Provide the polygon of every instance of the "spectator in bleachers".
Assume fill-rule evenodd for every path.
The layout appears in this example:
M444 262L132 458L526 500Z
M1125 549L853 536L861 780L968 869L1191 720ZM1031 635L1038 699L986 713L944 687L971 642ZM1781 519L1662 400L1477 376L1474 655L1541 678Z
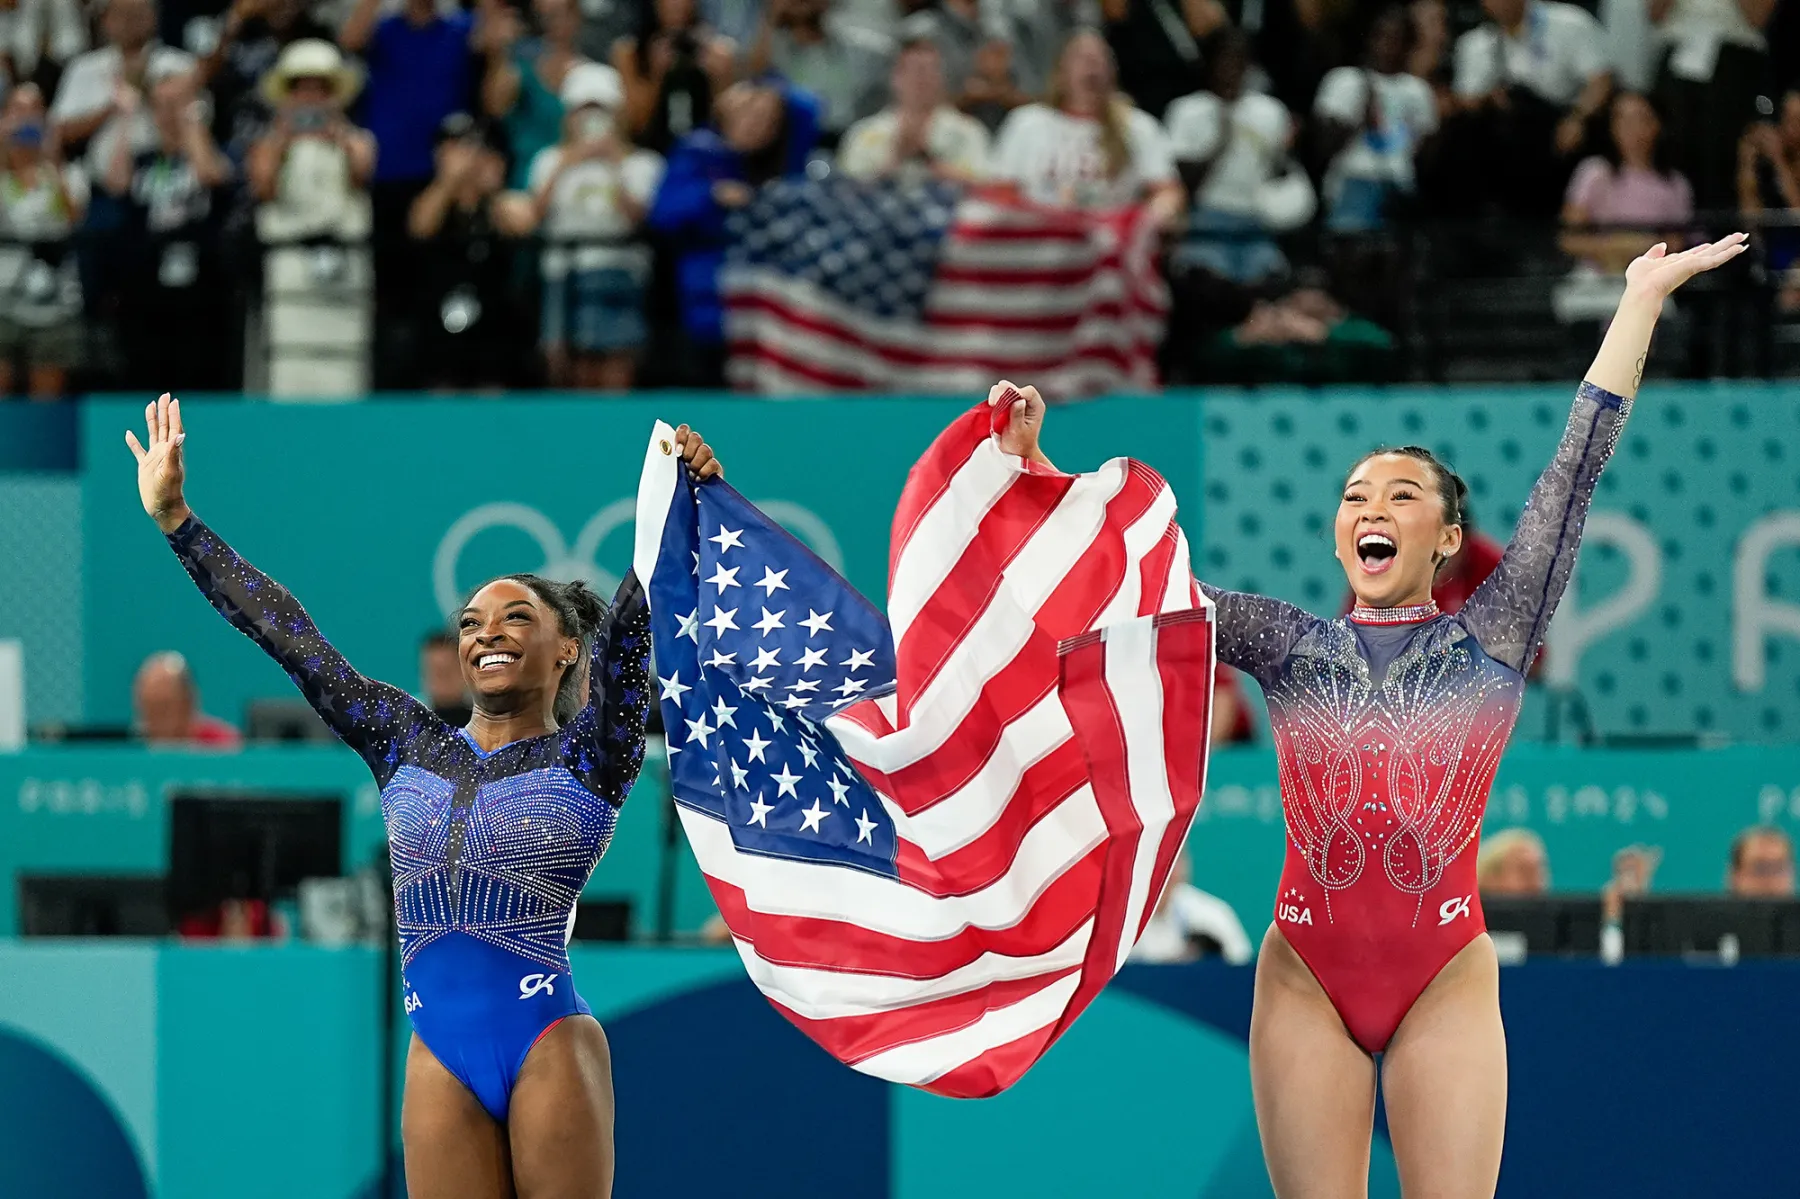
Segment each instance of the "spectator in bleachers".
M250 148L245 167L250 194L256 203L256 230L264 252L263 330L268 352L267 391L275 396L357 396L368 389L372 310L371 254L365 243L373 226L369 190L379 155L373 135L351 123L345 112L362 85L361 73L345 62L336 44L318 38L290 42L258 88L274 118Z
M107 192L127 204L121 263L120 329L132 386L212 391L228 381L225 333L229 327L229 293L219 260L218 229L234 168L212 139L209 110L197 96L197 74L190 62L186 69L151 70L147 111L157 141L148 149L134 152L130 138L115 138L103 182ZM137 102L129 99L120 113L134 116Z
M1524 898L1546 895L1550 889L1550 869L1543 841L1535 832L1523 827L1510 827L1482 837L1477 864L1477 877L1480 894L1485 897Z
M1745 830L1736 836L1731 845L1727 883L1729 893L1736 898L1767 899L1793 899L1796 892L1795 862L1792 841L1781 828L1771 825L1760 825Z
M1790 91L1781 98L1778 123L1760 122L1752 125L1738 142L1738 206L1744 215L1758 220L1765 212L1800 221L1800 91ZM1800 312L1800 228L1772 226L1763 231L1765 260L1778 285L1778 305L1784 312Z
M183 655L172 651L162 651L152 655L142 663L135 677L132 692L134 723L139 736L150 745L236 749L242 746L242 738L238 731L225 722L202 712L199 693L191 670Z
M1223 900L1191 884L1192 860L1184 846L1178 853L1168 881L1128 958L1133 962L1167 964L1215 956L1232 965L1247 964L1255 956L1251 941L1231 906Z
M11 91L0 114L0 233L9 243L0 247L0 396L12 394L17 384L16 367L23 367L26 393L37 399L55 398L67 392L69 369L80 364L84 348L79 277L69 239L84 217L89 194L85 174L62 163L53 141L48 141L44 100L38 85L28 82Z
M611 391L628 390L633 384L637 360L649 338L645 309L650 266L649 248L637 238L663 177L664 160L653 152L632 147L622 125L623 86L616 70L591 63L569 72L561 96L566 112L562 144L542 150L530 168L530 190L541 232L550 242L542 253L542 344L552 385Z
M817 113L813 99L802 90L763 83L736 83L719 97L715 128L701 129L677 143L648 216L648 226L668 241L676 256L675 269L684 344L678 358L684 386L717 386L723 381L725 358L723 311L718 289L718 275L728 238L726 224L731 213L751 203L758 187L779 177L801 177L817 137Z
M1011 51L1007 45L1008 31L998 7L980 0L897 0L904 14L899 24L897 38L901 43L925 39L936 43L942 55L947 91L953 102L967 111L993 101L1002 65L1008 78L1012 76ZM971 82L979 75L974 94L968 94Z
M153 69L172 70L172 62L187 59L185 55L161 46L155 39L156 9L152 0L107 0L100 16L100 30L107 44L73 58L52 96L50 119L65 154L84 153L90 177L102 178L112 158L112 143L125 135L133 153L146 149L156 140L141 111L142 92L151 86Z
M1649 0L1649 12L1664 52L1654 91L1666 118L1674 162L1690 177L1699 206L1710 209L1730 204L1735 195L1734 145L1747 124L1758 118L1758 100L1776 93L1765 30L1769 25L1778 0Z
M755 77L771 69L814 96L820 103L822 142L833 148L851 124L871 115L880 107L883 87L894 55L892 42L852 25L836 21L830 0L767 0L762 23L746 57L746 72Z
M1206 87L1207 75L1201 47L1213 35L1229 27L1229 19L1220 0L1100 0L1107 41L1117 62L1128 64L1130 77L1128 90L1134 104L1161 120L1172 101Z
M576 0L533 0L531 8L538 30L537 37L522 38L521 17L510 5L496 9L485 48L487 59L482 90L482 107L489 117L502 121L513 160L508 186L517 189L526 188L530 166L540 151L557 143L562 138L564 110L560 95L568 71L587 60L578 47L583 16Z
M432 182L413 204L408 232L423 247L420 326L422 333L420 385L437 390L498 389L519 384L524 376L522 348L530 342L528 324L519 317L530 308L516 286L518 239L529 235L536 222L531 202L523 193L504 191L506 167L502 133L491 123L460 113L447 117L438 134L437 169Z
M1189 237L1176 252L1178 262L1202 267L1222 279L1241 284L1253 284L1286 273L1288 262L1272 236L1303 226L1316 210L1316 196L1309 179L1289 158L1296 127L1287 110L1274 96L1248 91L1247 82L1251 64L1249 39L1234 30L1220 35L1209 68L1209 88L1171 103L1166 119L1169 140L1184 183L1192 191L1194 208Z
M1043 88L1027 93L1017 83L1013 47L1007 40L991 39L978 48L972 61L970 74L956 100L957 107L980 124L990 134L996 131L1010 113L1044 94Z
M633 36L620 39L612 51L612 62L625 83L626 135L637 145L667 155L678 140L710 125L714 99L730 84L735 66L736 46L705 23L695 0L644 0L642 25Z
M1277 298L1254 300L1247 318L1232 329L1216 335L1202 349L1201 377L1213 382L1249 384L1272 378L1312 384L1389 381L1395 347L1392 335L1371 320L1354 314L1322 285L1298 286Z
M421 691L418 698L440 718L452 727L459 728L467 724L472 715L472 707L462 672L458 636L454 633L440 628L430 633L421 641L419 664Z
M1020 103L1042 98L1046 94L1061 50L1075 33L1083 29L1100 27L1104 21L1099 0L989 0L1003 31L1010 79L1022 97Z
M0 15L0 67L13 85L36 84L45 95L53 95L63 70L75 57L89 48L88 21L79 0L14 0Z
M1561 220L1566 229L1561 239L1565 252L1605 275L1621 277L1628 264L1656 241L1669 241L1672 251L1680 248L1682 229L1693 218L1694 198L1686 177L1669 167L1661 138L1661 120L1650 99L1637 93L1621 92L1611 102L1609 137L1606 152L1581 161L1569 183ZM1602 228L1611 225L1631 227L1612 232Z
M276 107L266 100L259 85L289 44L303 40L333 41L334 33L308 13L304 0L234 0L220 25L217 44L200 62L200 83L211 91L215 106L214 135L236 159L243 160L268 127Z
M1366 231L1384 227L1396 208L1415 188L1414 160L1422 143L1437 131L1436 101L1428 83L1405 70L1412 25L1406 9L1396 7L1385 10L1371 25L1364 67L1339 67L1326 74L1314 102L1318 160L1321 165L1327 228L1340 231Z
M891 71L891 103L882 111L855 124L845 133L839 148L839 168L848 176L862 180L893 179L909 184L937 178L967 183L983 176L990 146L987 132L979 122L945 103L941 53L934 42L922 39L902 46Z
M1604 107L1613 84L1602 31L1589 12L1559 0L1482 0L1489 21L1465 34L1456 42L1454 87L1460 111L1447 129L1434 201L1450 212L1472 212L1491 202L1513 216L1546 216L1555 210L1573 160L1585 141L1587 122Z
M992 178L1012 183L1025 198L1041 203L1083 208L1102 208L1139 203L1150 205L1159 220L1171 227L1178 225L1187 207L1167 136L1159 123L1118 91L1111 51L1097 32L1084 31L1071 38L1059 60L1046 102L1026 105L1009 115L997 135L989 167Z
M1444 0L1412 0L1406 9L1410 26L1410 35L1405 67L1407 73L1424 80L1438 94L1441 87L1443 97L1448 98L1451 79L1451 55L1452 51L1448 7Z

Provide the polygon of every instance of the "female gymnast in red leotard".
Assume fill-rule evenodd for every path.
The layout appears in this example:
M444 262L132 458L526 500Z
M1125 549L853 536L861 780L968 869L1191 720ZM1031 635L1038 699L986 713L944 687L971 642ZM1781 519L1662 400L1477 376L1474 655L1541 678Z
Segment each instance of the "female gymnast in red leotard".
M1465 486L1427 450L1416 447L1374 453L1351 467L1335 522L1336 549L1358 602L1348 616L1328 622L1273 599L1203 587L1217 606L1218 659L1257 678L1268 698L1286 820L1288 848L1274 917L1259 956L1250 1040L1252 1084L1266 1162L1279 1199L1339 1199L1366 1194L1376 1086L1377 1053L1402 1191L1435 1199L1489 1197L1496 1188L1504 1130L1506 1067L1495 952L1485 930L1474 874L1479 825L1498 762L1518 713L1527 668L1570 576L1594 486L1624 424L1662 304L1681 283L1738 255L1745 239L1736 235L1671 256L1659 245L1630 265L1624 298L1580 390L1554 459L1535 486L1501 563L1454 617L1440 614L1430 599L1434 573L1460 547ZM1049 465L1036 444L1043 404L1029 388L1001 444L1009 451Z

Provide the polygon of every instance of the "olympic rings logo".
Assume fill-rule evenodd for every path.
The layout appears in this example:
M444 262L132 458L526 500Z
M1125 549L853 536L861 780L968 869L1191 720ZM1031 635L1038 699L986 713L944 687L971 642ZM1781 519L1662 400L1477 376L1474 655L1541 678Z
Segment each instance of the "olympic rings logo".
M434 598L447 619L462 606L468 584L458 581L458 567L466 547L478 534L495 529L514 529L535 541L543 555L540 565L520 568L562 581L584 580L605 599L610 598L622 579L598 563L597 557L608 536L634 522L635 498L621 498L602 507L583 524L572 544L566 541L559 526L539 510L523 503L502 501L480 505L456 519L442 537L435 552L432 570ZM842 548L831 527L807 507L788 500L756 501L756 506L795 534L832 568L843 571Z

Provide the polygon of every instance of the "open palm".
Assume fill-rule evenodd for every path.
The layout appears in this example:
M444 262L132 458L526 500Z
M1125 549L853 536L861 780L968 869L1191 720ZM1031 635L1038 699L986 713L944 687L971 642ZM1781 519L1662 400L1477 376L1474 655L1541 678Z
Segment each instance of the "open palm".
M181 446L185 436L179 402L165 393L145 409L149 445L140 442L134 431L126 431L125 440L138 463L138 487L143 507L165 533L172 532L182 524L189 514L183 494L184 462Z
M1666 244L1659 243L1629 264L1626 273L1627 284L1666 297L1694 276L1713 269L1738 256L1746 247L1747 235L1741 232L1731 234L1715 242L1702 244L1675 254L1668 253Z

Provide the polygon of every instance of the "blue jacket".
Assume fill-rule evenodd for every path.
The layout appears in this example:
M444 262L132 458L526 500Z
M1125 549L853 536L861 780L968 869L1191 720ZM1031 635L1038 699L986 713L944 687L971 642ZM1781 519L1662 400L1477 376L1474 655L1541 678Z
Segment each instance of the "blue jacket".
M651 229L675 242L677 283L683 327L695 341L716 344L724 341L723 314L718 288L718 275L728 243L727 222L730 210L715 202L712 192L717 181L744 181L743 156L710 127L687 135L672 149L665 174L647 219ZM788 133L786 161L781 165L784 176L802 175L819 131L819 109L816 100L803 90L783 85Z

